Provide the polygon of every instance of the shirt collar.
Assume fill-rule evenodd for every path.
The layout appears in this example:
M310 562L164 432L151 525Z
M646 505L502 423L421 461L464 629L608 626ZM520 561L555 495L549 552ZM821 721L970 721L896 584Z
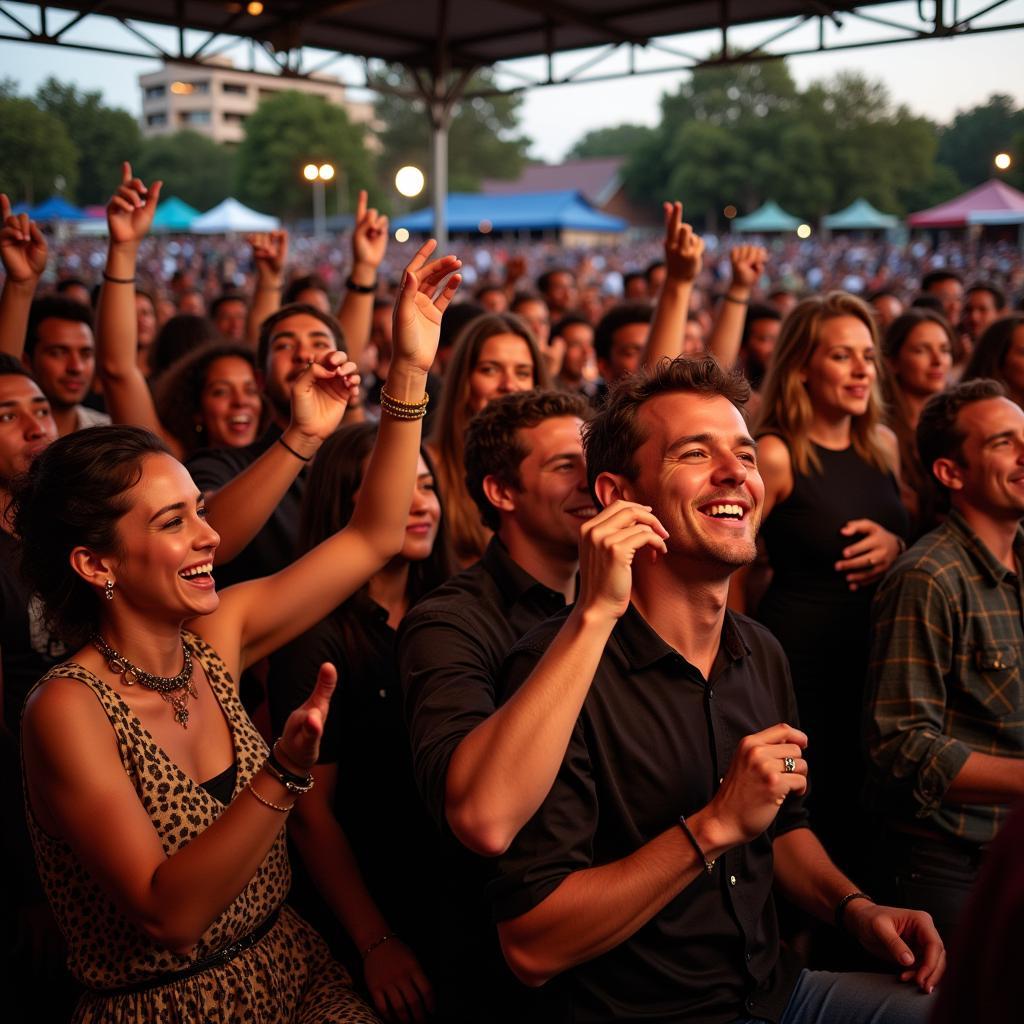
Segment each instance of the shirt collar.
M514 561L507 548L498 537L494 536L490 540L481 560L483 567L494 579L502 593L516 601L535 588L547 595L553 595L564 606L565 597L541 583Z
M1005 581L1009 577L1016 577L1014 573L1001 563L978 536L960 512L956 509L952 509L946 519L945 526L966 550L981 572L993 586ZM1024 531L1019 526L1014 543L1014 550L1020 563L1024 564Z

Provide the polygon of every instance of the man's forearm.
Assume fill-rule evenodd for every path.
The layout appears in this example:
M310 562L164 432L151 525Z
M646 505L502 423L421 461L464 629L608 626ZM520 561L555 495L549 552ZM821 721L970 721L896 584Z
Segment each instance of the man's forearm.
M499 924L499 935L506 960L518 978L526 984L536 986L567 969L600 956L624 942L652 918L704 871L704 865L680 827L672 827L627 857L607 865L578 871L566 877L555 891L526 914ZM686 819L706 857L715 859L726 851L708 832L703 809Z
M613 617L597 618L577 608L572 611L553 642L526 681L507 702L461 741L452 756L446 777L445 804L446 818L459 840L481 855L492 856L502 853L547 796L561 764L574 727L615 621Z
M374 293L359 291L346 287L336 315L342 330L345 350L350 360L358 364L369 340L371 332L374 301ZM367 264L355 263L351 273L352 283L361 287L375 287L377 279L377 269Z
M1009 804L1024 795L1024 758L1020 759L977 752L971 752L960 770L954 777L944 797L944 801L963 804Z
M708 340L707 349L725 371L731 370L738 358L751 290L734 282L726 292L726 296L721 301Z
M681 354L689 305L693 287L693 281L676 281L667 278L658 301L645 349L643 363L645 367L653 367L665 358L674 359Z
M786 896L805 911L826 922L833 923L836 907L843 897L858 889L857 885L844 875L833 863L819 840L809 828L797 828L774 840L773 850L775 881Z
M0 353L10 355L20 360L23 354L31 306L37 284L37 280L27 281L13 281L8 278L4 283L0 298Z

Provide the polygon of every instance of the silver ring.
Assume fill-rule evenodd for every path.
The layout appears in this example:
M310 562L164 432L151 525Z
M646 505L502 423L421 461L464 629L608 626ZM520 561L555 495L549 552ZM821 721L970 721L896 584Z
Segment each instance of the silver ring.
M794 758L790 757L786 757L783 759L784 769L783 768L784 773L794 773L796 766L796 762Z

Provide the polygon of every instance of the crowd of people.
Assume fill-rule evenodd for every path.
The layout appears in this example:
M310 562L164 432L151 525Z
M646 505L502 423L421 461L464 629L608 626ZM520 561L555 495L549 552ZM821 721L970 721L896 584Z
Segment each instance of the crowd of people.
M0 656L2 660L3 962L13 1019L112 1021L762 1022L911 1022L1004 1016L1011 981L976 953L964 922L990 920L1013 942L1024 889L1007 837L1021 833L1012 808L1024 793L1024 329L1022 253L1007 244L848 241L760 244L698 235L667 202L662 240L576 252L492 242L443 255L431 240L396 255L386 220L361 193L347 245L268 232L241 240L149 237L162 185L140 181L125 164L107 209L108 241L52 241L0 196Z

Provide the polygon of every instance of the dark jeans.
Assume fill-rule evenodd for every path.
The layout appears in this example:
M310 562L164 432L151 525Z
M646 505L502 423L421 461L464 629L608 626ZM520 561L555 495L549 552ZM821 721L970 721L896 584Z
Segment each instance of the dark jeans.
M891 905L923 910L931 914L936 927L947 946L951 943L958 920L969 893L979 873L983 851L977 846L953 839L931 838L906 834L887 829L883 834L880 855L877 860L878 880L878 898Z

